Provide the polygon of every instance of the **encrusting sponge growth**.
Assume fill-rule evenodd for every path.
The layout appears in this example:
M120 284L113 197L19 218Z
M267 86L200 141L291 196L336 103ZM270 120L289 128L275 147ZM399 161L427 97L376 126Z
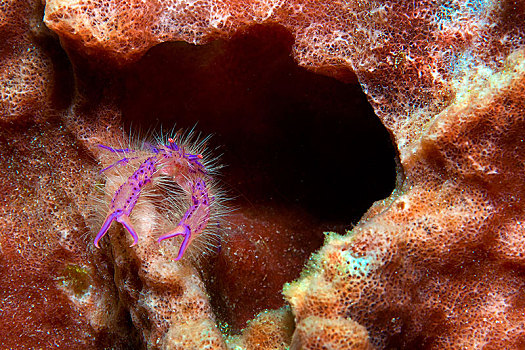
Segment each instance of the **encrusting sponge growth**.
M183 240L177 256L174 260L180 260L193 240L200 235L205 234L209 226L218 226L216 219L221 215L216 215L216 202L217 198L209 192L214 190L212 172L208 168L213 168L210 162L203 160L203 155L206 139L192 144L192 135L191 131L185 138L179 131L174 138L168 138L166 143L161 136L154 143L144 142L137 148L115 148L100 144L100 148L122 157L100 171L108 177L110 171L123 166L130 168L137 163L138 167L118 188L113 194L106 217L94 241L94 245L98 248L100 240L107 232L114 220L123 225L133 238L133 246L138 243L138 235L130 219L130 215L141 197L155 198L142 194L149 187L156 187L161 193L162 198L167 200L171 207L167 212L167 216L173 216L181 208L171 208L186 201L190 203L176 226L158 238L158 242L177 236L182 236ZM187 197L183 200L170 198L178 196ZM162 207L159 201L155 206Z

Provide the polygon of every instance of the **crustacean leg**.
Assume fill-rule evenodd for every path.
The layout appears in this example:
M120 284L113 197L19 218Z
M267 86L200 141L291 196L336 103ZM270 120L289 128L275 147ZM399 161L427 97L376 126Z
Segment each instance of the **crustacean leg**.
M142 190L151 180L156 170L157 157L151 157L146 159L132 175L116 191L110 205L110 211L105 220L94 241L95 246L99 249L99 241L107 232L113 221L120 222L132 236L134 241L132 246L138 243L138 236L132 225L129 217L139 197Z
M192 205L187 210L175 229L159 237L158 242L177 236L183 236L183 241L179 249L179 251L175 261L181 259L191 241L206 228L210 217L210 205L213 198L210 200L207 187L203 179L198 177L191 185L192 197Z

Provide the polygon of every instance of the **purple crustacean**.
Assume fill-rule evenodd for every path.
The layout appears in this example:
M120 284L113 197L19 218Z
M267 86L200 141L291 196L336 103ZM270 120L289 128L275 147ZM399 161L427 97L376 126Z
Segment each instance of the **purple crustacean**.
M208 184L211 180L211 175L202 162L203 157L201 153L194 154L186 151L186 147L177 145L176 138L168 138L168 142L154 145L150 143L144 143L146 151L139 155L139 151L130 148L120 149L100 144L99 147L112 153L125 155L121 158L99 172L103 173L116 166L128 165L130 161L143 158L145 153L149 155L115 192L109 206L109 210L101 227L94 240L94 245L99 249L99 243L110 227L113 221L120 222L133 238L133 246L138 243L138 234L131 223L130 216L144 188L151 185L154 179L161 176L167 177L179 186L182 190L190 195L191 199L188 207L176 227L158 238L158 242L181 235L183 239L175 261L180 260L193 240L206 229L209 223L211 214L211 207L214 203L215 197L209 194L210 187ZM127 157L133 153L137 156Z

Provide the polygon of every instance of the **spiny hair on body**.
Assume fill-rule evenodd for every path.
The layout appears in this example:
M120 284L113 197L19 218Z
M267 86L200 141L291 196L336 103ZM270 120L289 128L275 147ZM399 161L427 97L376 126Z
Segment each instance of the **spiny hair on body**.
M203 176L207 189L210 202L208 223L204 229L193 237L187 251L192 260L196 261L210 253L216 252L220 244L222 222L226 214L232 210L227 206L228 197L218 184L217 180L218 170L222 167L219 157L214 157L207 146L210 136L203 137L192 129L186 132L172 130L166 134L162 132L155 134L148 132L146 136L142 136L138 133L125 135L118 145L101 145L100 161L103 165L101 177L94 187L89 214L90 226L95 230L100 227L110 209L112 200L116 194L116 190L129 179L140 164L162 146L167 146L174 144L186 154L198 155L199 162L205 169ZM139 223L149 222L150 229L146 236L158 237L167 230L173 229L182 218L192 200L192 195L187 188L183 188L171 177L160 172L162 166L153 173L150 184L142 188L136 204L133 208L129 218L132 224L143 227ZM170 245L176 248L175 243L162 244L162 250L169 250ZM186 179L190 179L189 174L181 174Z

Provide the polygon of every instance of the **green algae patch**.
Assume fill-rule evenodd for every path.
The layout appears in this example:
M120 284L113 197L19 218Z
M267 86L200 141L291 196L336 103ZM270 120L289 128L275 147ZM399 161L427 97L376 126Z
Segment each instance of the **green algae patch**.
M85 294L92 283L92 279L88 270L82 266L73 264L68 264L62 271L58 279L61 286L66 288L70 290L74 293L76 297L81 297Z

